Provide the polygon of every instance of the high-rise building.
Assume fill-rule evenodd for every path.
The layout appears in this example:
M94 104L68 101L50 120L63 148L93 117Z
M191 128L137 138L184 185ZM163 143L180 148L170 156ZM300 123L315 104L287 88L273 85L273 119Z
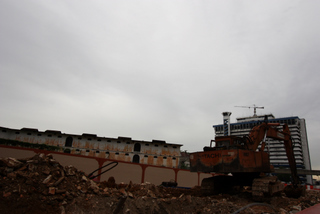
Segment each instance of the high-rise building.
M259 124L264 121L265 117L267 117L269 122L273 123L288 124L291 133L292 139L294 146L294 151L296 163L298 169L302 169L311 170L311 164L309 152L306 124L305 119L300 118L296 116L291 117L275 118L272 114L266 115L248 117L238 118L236 123L226 124L226 121L230 121L231 112L223 112L223 124L213 126L216 136L222 136L228 134L235 136L241 136L248 135L253 127ZM288 160L283 142L273 139L267 139L266 144L266 148L270 155L270 163L276 168L289 168ZM303 176L303 175L299 177L305 182L312 184L312 175Z

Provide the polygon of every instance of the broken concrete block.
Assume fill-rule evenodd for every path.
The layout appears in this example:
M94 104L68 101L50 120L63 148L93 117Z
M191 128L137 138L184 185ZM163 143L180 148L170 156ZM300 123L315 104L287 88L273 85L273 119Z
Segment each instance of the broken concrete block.
M14 168L18 168L22 167L23 163L14 158L8 157L10 158L2 158L1 160L7 167Z
M90 184L89 189L93 190L96 194L97 193L99 192L99 188L95 182L91 180L90 179Z
M56 186L60 184L63 180L65 177L60 177L54 184L54 186Z
M44 153L40 153L39 155L39 159L45 159L45 154Z
M52 195L54 195L56 190L56 188L54 187L49 187L49 192L48 193Z
M11 192L3 192L3 197L9 197L11 194Z
M130 192L128 192L128 196L131 198L134 198L133 194Z
M48 184L52 178L52 175L50 175L45 179L44 180L42 183L44 184Z
M70 165L65 167L66 175L69 176L74 176L76 174L77 170L74 166Z
M55 193L56 191L56 194L61 194L66 192L66 190L64 189L56 189Z
M128 195L126 191L124 191L126 190L122 188L122 189L119 190L119 191L122 195L126 197Z

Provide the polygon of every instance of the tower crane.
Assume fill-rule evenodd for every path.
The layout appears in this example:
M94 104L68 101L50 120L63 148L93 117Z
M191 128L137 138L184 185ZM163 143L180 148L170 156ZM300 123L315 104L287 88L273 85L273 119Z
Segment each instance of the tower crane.
M249 108L253 108L254 110L254 116L253 114L254 117L257 116L256 111L256 109L264 109L264 107L259 107L254 104L253 106L234 106L236 107L247 108L251 109Z

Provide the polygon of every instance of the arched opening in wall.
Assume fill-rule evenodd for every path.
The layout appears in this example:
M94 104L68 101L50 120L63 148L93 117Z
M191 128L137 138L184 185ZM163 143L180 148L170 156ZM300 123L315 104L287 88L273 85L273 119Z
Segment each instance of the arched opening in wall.
M135 163L140 163L140 159L139 155L134 155L133 158L132 162Z
M141 148L141 147L140 143L136 143L134 146L134 152L140 152Z
M66 138L65 147L72 147L73 138L70 136L69 136Z

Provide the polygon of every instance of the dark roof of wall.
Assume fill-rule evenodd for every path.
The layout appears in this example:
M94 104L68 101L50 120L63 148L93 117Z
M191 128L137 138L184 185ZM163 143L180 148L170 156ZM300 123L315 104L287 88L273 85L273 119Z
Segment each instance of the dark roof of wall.
M72 134L61 133L61 131L55 130L46 130L45 133L50 134L60 134L72 136L80 136L85 137L110 139L116 139L124 141L140 142L156 144L163 144L177 146L184 146L181 144L166 143L166 141L162 140L155 140L153 139L152 141L134 140L133 141L131 137L125 137L119 136L118 138L104 137L99 137L95 134L83 133L82 135L78 135ZM29 128L25 128L25 127L19 130L19 129L13 129L2 127L0 127L2 129L14 131L20 131L20 130L26 132L40 132L40 133L42 132L37 130L39 129Z
M118 139L120 140L129 141L127 140L131 141L132 140L131 137L123 137L119 136Z
M166 141L162 140L154 140L153 138L152 143L165 144L166 144Z
M61 131L53 130L46 130L45 133L57 134L61 134Z
M96 138L97 136L98 135L94 134L83 133L82 136L85 137L91 137Z
M27 131L34 132L38 132L38 129L30 128L22 128L21 131Z

